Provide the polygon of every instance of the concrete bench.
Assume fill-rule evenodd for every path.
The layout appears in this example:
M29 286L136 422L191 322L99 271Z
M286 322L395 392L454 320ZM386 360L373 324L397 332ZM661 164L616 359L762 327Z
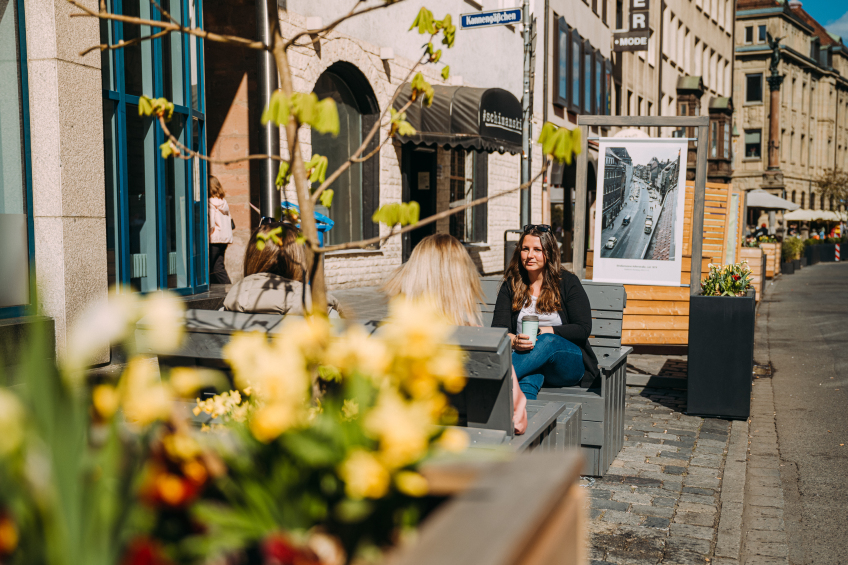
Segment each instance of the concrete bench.
M564 402L539 402L528 408L528 431L520 436L513 436L513 416L510 342L505 329L482 327L456 327L451 339L467 353L466 368L468 381L464 390L450 399L460 414L460 423L468 429L473 443L490 446L498 445L517 451L522 451L538 447L563 449L580 445L570 430L579 424L582 412ZM156 354L161 367L210 367L230 373L222 350L235 332L260 331L270 335L276 334L283 326L284 316L203 310L187 310L185 314L185 337L178 351L165 355L151 348L141 353ZM152 330L143 318L136 326L137 337ZM341 329L343 322L336 320L333 328ZM369 323L370 330L376 329L376 323ZM138 343L150 343L150 340L141 339Z
M593 320L591 344L599 362L600 376L590 383L586 378L576 387L556 388L543 388L538 395L538 400L582 404L581 445L586 462L583 474L602 477L623 446L626 375L626 359L632 348L621 346L623 310L626 305L626 293L622 284L581 281L589 299ZM483 308L485 324L490 324L499 287L502 281L501 277L487 277L482 280L485 302Z

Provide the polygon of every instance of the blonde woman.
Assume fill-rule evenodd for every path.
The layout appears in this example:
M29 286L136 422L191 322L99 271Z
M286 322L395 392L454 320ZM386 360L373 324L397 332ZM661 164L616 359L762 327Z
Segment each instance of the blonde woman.
M479 304L483 297L479 276L475 265L463 245L455 238L446 234L435 234L426 237L415 247L408 262L398 268L384 285L383 290L390 296L402 295L412 298L428 296L447 319L456 325L483 326ZM512 373L514 415L513 422L515 433L523 434L527 428L526 398L520 389L514 369Z
M210 284L232 284L225 267L225 255L228 245L233 242L233 223L223 187L219 180L213 176L209 176L209 198L208 202L210 245L209 250Z

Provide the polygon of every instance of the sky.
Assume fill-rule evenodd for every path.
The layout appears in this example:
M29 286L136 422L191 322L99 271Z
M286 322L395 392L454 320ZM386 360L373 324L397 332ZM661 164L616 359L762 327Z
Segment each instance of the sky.
M843 42L848 43L848 4L842 0L803 0L803 9L810 14L830 32L839 35L843 38Z
M616 139L608 143L608 147L626 147L631 158L633 166L640 165L647 165L650 161L652 157L656 157L659 161L666 161L672 159L676 159L682 147L684 154L688 143L684 141L671 142L665 141L661 142L651 141L645 141L630 139L623 140Z

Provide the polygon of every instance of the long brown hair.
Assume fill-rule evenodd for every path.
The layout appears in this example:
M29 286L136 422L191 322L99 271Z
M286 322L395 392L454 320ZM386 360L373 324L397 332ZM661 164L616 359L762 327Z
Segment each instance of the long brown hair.
M225 199L225 192L221 183L215 176L209 176L209 197L216 198Z
M438 310L449 320L458 325L483 325L479 304L484 298L477 269L467 250L455 237L447 234L434 234L424 238L414 249L408 261L394 272L383 287L384 292L390 296L401 294L412 299L429 299Z
M259 273L272 273L291 280L303 280L305 269L305 254L302 244L297 243L297 229L289 223L275 222L274 223L261 225L252 232L246 248L244 263L244 277ZM264 245L262 249L258 249L257 244L259 234L267 235L277 228L281 228L281 232L275 235L281 240L278 245L272 238L262 239Z
M561 307L560 290L562 268L560 258L558 245L551 231L541 231L534 227L524 232L519 240L505 274L505 283L512 292L512 310L517 311L530 304L531 300L529 276L521 261L521 250L526 236L539 237L545 261L542 274L543 280L540 294L536 303L536 310L540 313L553 313L559 311Z

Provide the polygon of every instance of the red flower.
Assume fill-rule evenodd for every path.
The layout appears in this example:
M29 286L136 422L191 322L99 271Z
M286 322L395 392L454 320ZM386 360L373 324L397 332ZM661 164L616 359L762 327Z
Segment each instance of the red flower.
M170 561L164 554L159 544L154 540L145 537L141 537L133 540L128 546L120 565L170 565Z
M737 281L742 277L738 275L733 275L733 277L732 277L734 281Z
M296 546L289 541L286 537L280 534L274 534L265 539L262 544L262 552L265 565L320 565L320 561L310 549Z

